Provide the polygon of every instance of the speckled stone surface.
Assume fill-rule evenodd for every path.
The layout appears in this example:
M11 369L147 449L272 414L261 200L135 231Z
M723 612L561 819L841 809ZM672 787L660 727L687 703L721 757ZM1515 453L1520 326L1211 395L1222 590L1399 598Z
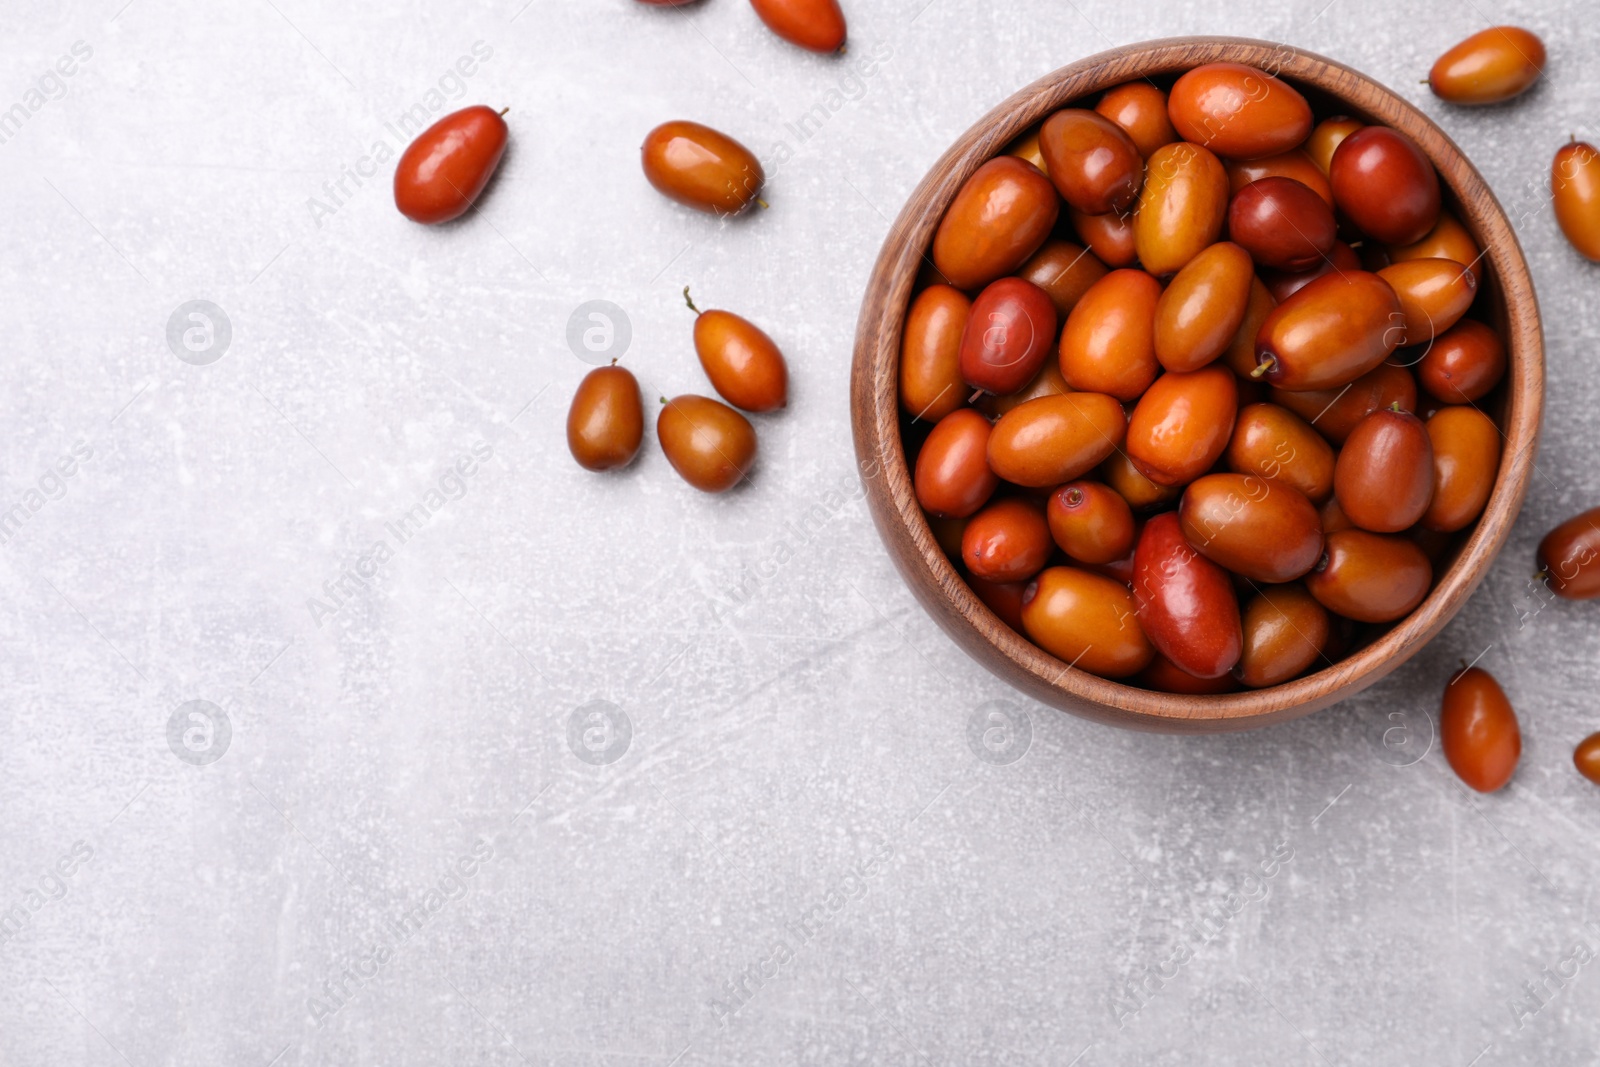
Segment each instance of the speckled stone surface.
M1093 0L849 0L850 56L826 61L781 44L740 0L710 0L682 13L621 0L375 3L11 0L0 13L0 338L0 511L23 506L0 552L0 1062L9 1065L859 1064L1594 1064L1600 1047L1600 792L1571 769L1571 746L1600 725L1600 608L1530 602L1524 587L1540 533L1600 498L1599 273L1564 245L1545 202L1548 158L1570 132L1595 139L1600 92L1592 5L1321 0L1132 4ZM1018 697L960 654L914 604L886 558L859 496L846 412L848 360L859 295L890 217L948 143L999 99L1043 73L1117 43L1195 32L1278 38L1363 69L1422 106L1471 154L1516 220L1544 309L1551 383L1537 477L1506 551L1469 607L1413 662L1361 697L1293 725L1214 739L1136 735L1084 723ZM703 389L680 289L765 324L791 358L792 406L757 420L764 452L750 486L714 500L677 481L653 441L627 473L600 478L577 469L563 448L564 405L587 366L567 343L575 310L604 299L626 314L631 364L653 397ZM387 189L401 117L478 102L511 107L512 149L480 212L435 230L399 218ZM771 210L725 227L667 203L646 185L636 159L644 131L677 116L726 128L769 160ZM1480 798L1457 787L1431 738L1443 678L1472 657L1497 675L1523 715L1526 753L1509 789ZM1551 46L1547 78L1526 100L1472 113L1439 104L1418 81L1445 46L1497 21L1530 25ZM1015 761L978 758L968 739L1000 711L1016 729Z

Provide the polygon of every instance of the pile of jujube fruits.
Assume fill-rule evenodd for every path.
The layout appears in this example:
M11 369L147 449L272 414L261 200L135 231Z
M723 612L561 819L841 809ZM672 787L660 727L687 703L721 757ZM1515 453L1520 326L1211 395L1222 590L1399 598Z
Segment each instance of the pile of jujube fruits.
M1333 661L1367 634L1360 626L1398 621L1424 600L1453 537L1479 517L1497 478L1503 437L1479 404L1506 373L1504 343L1473 311L1481 279L1480 253L1463 225L1442 206L1440 180L1424 152L1402 132L1337 116L1317 123L1304 96L1277 76L1237 63L1212 63L1183 73L1167 92L1146 81L1114 87L1091 107L1064 108L966 180L936 230L923 280L905 319L899 394L916 450L915 495L978 595L1009 625L1076 668L1170 692L1207 693L1275 685Z

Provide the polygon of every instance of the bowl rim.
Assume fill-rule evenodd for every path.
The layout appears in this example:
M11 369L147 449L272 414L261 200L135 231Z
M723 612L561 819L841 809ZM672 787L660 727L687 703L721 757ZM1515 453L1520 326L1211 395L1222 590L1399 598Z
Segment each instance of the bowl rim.
M1532 279L1512 226L1492 190L1461 149L1425 113L1380 83L1334 60L1289 45L1247 38L1204 36L1160 39L1113 48L1062 67L1012 94L967 129L923 177L890 228L872 272L858 321L852 366L851 401L855 448L869 506L888 551L916 597L957 644L1004 681L1046 703L1100 722L1132 728L1187 732L1247 729L1304 716L1363 690L1408 660L1446 625L1480 583L1508 537L1527 491L1540 430L1544 383L1542 326ZM913 287L934 231L955 194L976 169L1053 111L1121 83L1173 74L1210 62L1239 62L1285 77L1336 100L1340 107L1402 131L1419 144L1456 202L1458 219L1471 233L1499 284L1508 359L1500 468L1488 503L1453 561L1419 606L1364 648L1322 670L1276 686L1215 696L1162 693L1080 672L1010 629L972 591L937 544L914 494L899 425L898 370L901 329Z

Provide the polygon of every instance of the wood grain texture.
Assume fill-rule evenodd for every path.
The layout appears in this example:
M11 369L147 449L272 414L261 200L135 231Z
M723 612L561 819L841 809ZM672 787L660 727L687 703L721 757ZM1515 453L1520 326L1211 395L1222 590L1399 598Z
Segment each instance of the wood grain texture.
M850 386L854 437L870 507L885 545L912 591L939 625L965 650L1002 680L1045 703L1103 723L1140 729L1196 733L1246 729L1301 717L1361 691L1406 661L1446 625L1481 581L1510 532L1528 487L1539 433L1543 399L1543 340L1534 288L1514 232L1493 193L1459 148L1421 112L1380 84L1334 61L1284 45L1246 39L1203 37L1168 39L1108 51L1055 71L1008 98L962 136L919 184L889 233L870 279L858 323ZM897 393L897 367L903 317L933 232L956 191L980 165L1054 110L1123 82L1146 77L1166 82L1186 69L1216 60L1246 63L1276 73L1305 93L1320 117L1337 112L1392 126L1413 138L1439 169L1447 201L1484 251L1483 308L1508 345L1508 376L1489 409L1506 438L1497 482L1484 514L1436 578L1435 588L1417 609L1373 642L1328 668L1278 687L1227 695L1198 697L1160 693L1108 681L1071 668L1007 627L973 594L936 543L916 500L901 438Z

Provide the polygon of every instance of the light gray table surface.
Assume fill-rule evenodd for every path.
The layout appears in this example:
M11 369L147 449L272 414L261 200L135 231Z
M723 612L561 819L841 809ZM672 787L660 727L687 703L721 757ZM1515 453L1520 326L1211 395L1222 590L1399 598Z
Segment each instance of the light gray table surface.
M1596 137L1598 37L1590 4L1320 0L1138 4L1088 0L847 0L852 46L846 59L815 58L773 38L740 0L668 12L621 0L315 3L311 0L11 0L0 13L0 110L23 105L0 144L0 511L23 506L0 551L0 1060L10 1065L615 1064L1594 1064L1600 1057L1599 791L1570 766L1572 745L1600 725L1600 608L1562 604L1531 614L1524 587L1542 531L1600 499L1596 378L1600 272L1566 247L1545 204L1549 156L1570 133ZM1212 739L1138 735L1086 723L1021 698L960 653L913 601L885 555L858 493L847 411L848 359L862 287L894 213L943 148L1001 98L1049 70L1119 43L1198 32L1279 39L1366 70L1433 115L1472 156L1516 220L1544 311L1550 385L1537 476L1505 552L1465 611L1416 659L1362 696L1292 725ZM626 358L654 395L704 390L679 289L764 324L790 357L792 405L758 420L763 457L748 489L711 499L677 480L653 440L628 472L601 478L576 468L564 449L565 404L588 366L567 345L568 319L588 300L613 301L632 327ZM511 107L512 150L480 209L460 224L424 229L398 216L388 188L401 114L480 103ZM637 166L644 131L677 116L725 128L770 161L769 211L722 227L653 193ZM1489 798L1464 793L1431 742L1441 686L1457 660L1481 657L1520 709L1526 750L1512 785ZM1547 77L1524 101L1477 112L1443 106L1418 82L1445 46L1496 21L1530 25L1551 48ZM968 735L998 700L1030 740L1014 763L979 760ZM186 305L212 301L210 341Z

